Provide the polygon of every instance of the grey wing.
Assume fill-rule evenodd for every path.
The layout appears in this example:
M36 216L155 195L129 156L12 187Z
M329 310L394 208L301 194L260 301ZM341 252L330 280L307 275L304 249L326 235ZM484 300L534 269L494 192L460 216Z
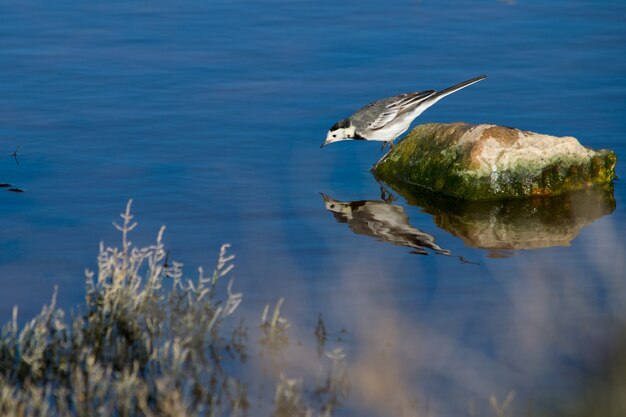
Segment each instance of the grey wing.
M387 98L376 103L383 105L382 110L375 120L368 125L368 129L373 130L378 130L384 127L395 118L411 110L416 107L425 100L436 93L434 90L418 92L413 92Z

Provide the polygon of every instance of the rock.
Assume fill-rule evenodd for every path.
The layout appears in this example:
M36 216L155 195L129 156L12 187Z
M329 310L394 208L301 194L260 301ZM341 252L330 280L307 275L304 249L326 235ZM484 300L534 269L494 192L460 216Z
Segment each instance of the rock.
M391 185L400 185L404 187L420 188L467 200L495 200L556 195L597 185L608 185L615 177L616 154L609 150L592 150L583 146L573 137L557 137L529 132L495 125L472 125L464 123L447 124L427 124L416 127L372 168L374 175Z
M405 198L409 204L420 207L424 213L432 214L434 223L440 228L462 239L467 246L489 250L493 257L509 256L511 250L520 250L570 245L584 227L615 210L616 205L611 185L605 188L595 187L552 197L535 197L504 201L463 201L426 191L412 193L406 188L393 187L393 189Z

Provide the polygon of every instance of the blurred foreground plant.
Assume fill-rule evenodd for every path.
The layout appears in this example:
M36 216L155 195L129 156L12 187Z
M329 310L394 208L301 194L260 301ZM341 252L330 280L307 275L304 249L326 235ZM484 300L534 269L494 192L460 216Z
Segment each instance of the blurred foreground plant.
M246 333L242 326L232 325L230 335L226 338L223 323L235 310L243 297L232 292L232 279L227 285L227 296L220 300L216 295L216 286L232 269L234 256L227 253L229 245L222 246L216 268L209 277L200 269L196 280L182 279L181 263L166 263L162 239L164 228L159 231L155 244L144 248L133 247L128 234L135 228L129 202L120 225L114 224L122 234L122 248L100 246L97 273L87 271L86 310L69 318L55 306L56 291L49 306L20 330L17 323L17 308L14 309L12 321L4 326L0 334L0 416L155 416L238 415L248 407L244 388L222 369L224 359L245 360L244 344Z
M360 400L372 396L372 390L359 379L374 377L376 390L389 385L390 392L407 391L395 399L409 398L413 392L394 373L386 380L384 371L391 366L380 354L377 344L364 346L377 354L359 363L348 363L342 346L324 350L328 333L320 317L315 332L324 365L318 368L314 384L307 384L301 368L289 372L288 355L290 322L281 315L282 298L263 312L257 341L260 355L261 384L270 381L272 396L263 400L262 395L248 394L251 385L242 382L242 376L253 373L249 365L239 373L237 365L246 361L247 332L243 325L234 321L232 316L242 301L242 294L233 292L233 279L221 285L233 268L234 255L228 253L229 245L222 245L215 270L208 275L200 268L196 280L183 279L182 264L168 260L162 241L163 228L159 231L155 244L142 248L134 247L128 235L136 226L130 211L130 201L119 224L114 225L122 234L122 248L100 246L97 272L87 271L86 302L80 313L68 316L56 306L56 289L49 306L44 306L40 314L19 329L16 307L12 319L0 332L0 417L75 417L232 416L259 415L264 404L271 404L272 410L263 414L275 417L330 417L346 405L352 392ZM491 396L489 416L512 416L513 392L502 401ZM401 413L376 415L416 415L417 406L412 403ZM398 408L391 402L374 408L373 412ZM251 406L247 398L258 400Z

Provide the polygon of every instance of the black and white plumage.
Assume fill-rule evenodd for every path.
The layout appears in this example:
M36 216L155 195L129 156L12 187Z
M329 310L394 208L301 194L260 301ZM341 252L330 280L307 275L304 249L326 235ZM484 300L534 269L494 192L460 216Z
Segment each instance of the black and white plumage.
M487 76L483 75L458 84L439 92L432 90L417 92L412 92L386 98L370 103L357 111L349 117L334 124L330 129L322 146L335 142L346 140L363 140L382 141L393 145L393 141L405 132L410 126L412 122L428 108L446 96L486 78Z
M390 204L391 198L387 198L383 195L380 200L348 201L341 201L335 200L322 193L326 209L333 213L336 220L341 223L347 223L349 227L354 233L373 237L378 240L400 246L411 248L413 254L427 254L426 248L438 254L445 255L451 255L450 251L442 248L435 243L435 238L431 235L414 228L411 224L402 206Z

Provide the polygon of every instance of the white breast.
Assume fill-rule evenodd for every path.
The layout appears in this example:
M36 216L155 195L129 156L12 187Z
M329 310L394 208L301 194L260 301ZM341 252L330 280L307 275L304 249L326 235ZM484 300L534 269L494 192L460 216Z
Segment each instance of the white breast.
M373 132L367 135L367 140L382 141L390 141L394 140L407 130L410 125L410 121L407 123L403 121L399 123L397 122L382 129Z

